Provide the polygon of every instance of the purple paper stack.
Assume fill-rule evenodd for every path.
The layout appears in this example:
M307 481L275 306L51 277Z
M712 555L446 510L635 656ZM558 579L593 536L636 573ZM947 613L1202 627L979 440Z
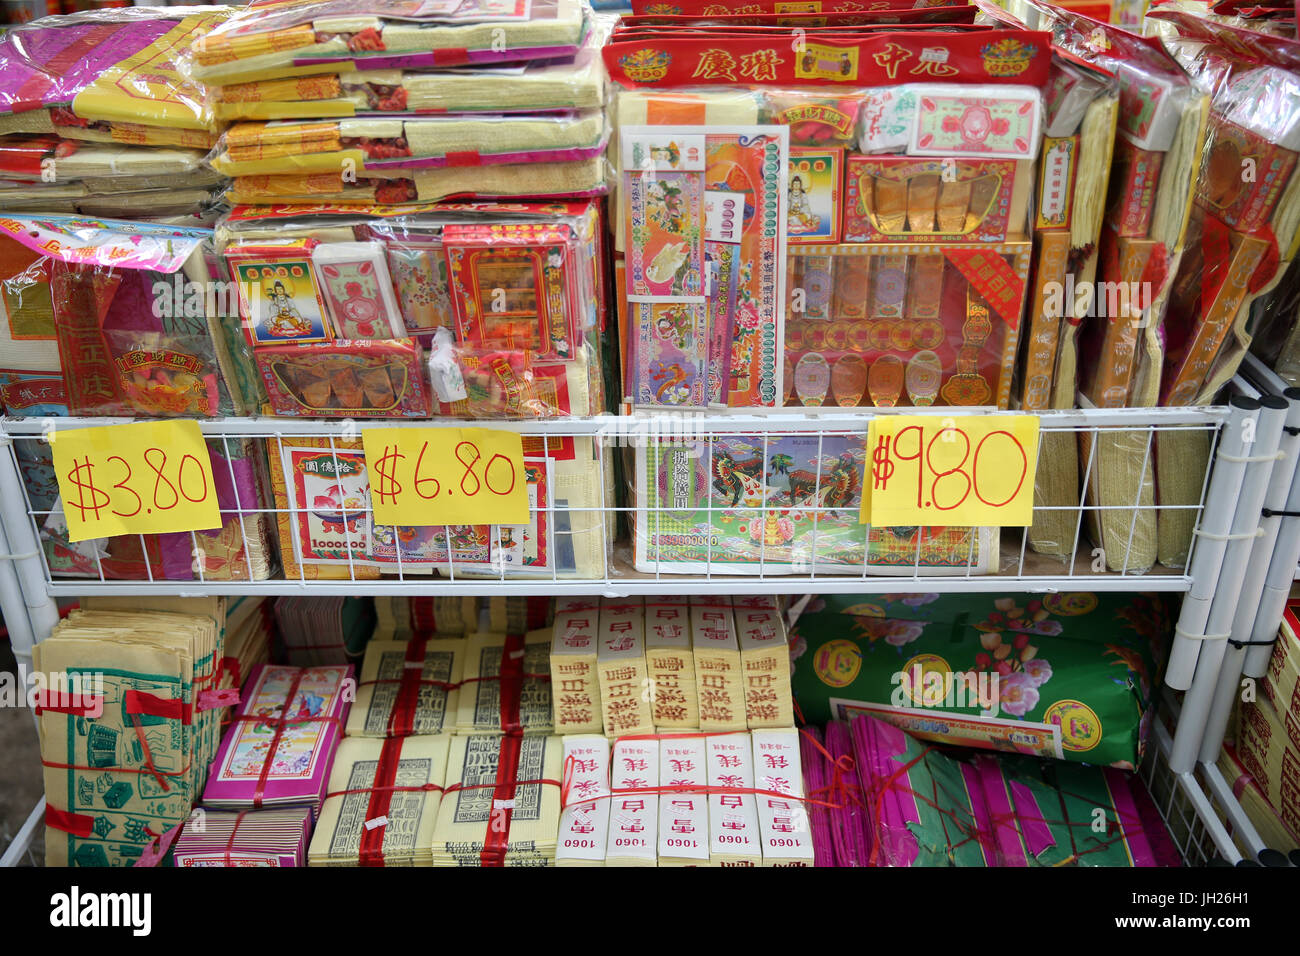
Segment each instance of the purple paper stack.
M356 690L352 665L303 668L262 664L249 678L241 706L221 743L202 801L207 808L248 809L293 806L310 806L313 816L319 813L336 750Z
M175 867L306 867L306 848L311 830L312 816L307 806L281 809L248 811L195 810L175 843Z

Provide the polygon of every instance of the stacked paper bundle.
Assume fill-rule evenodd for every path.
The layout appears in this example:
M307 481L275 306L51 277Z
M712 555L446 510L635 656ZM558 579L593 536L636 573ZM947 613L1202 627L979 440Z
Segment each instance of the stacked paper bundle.
M709 819L709 804L706 789L709 782L706 740L702 738L689 736L675 737L669 736L659 741L660 760L659 775L661 785L677 791L663 793L659 801L658 852L660 866L707 866L710 859Z
M330 770L356 688L351 665L307 668L266 665L251 674L241 705L221 742L211 776L203 793L203 803L207 807L240 809L306 804L317 815L325 796Z
M645 637L647 673L654 692L651 700L652 720L659 733L699 728L699 698L692 645L688 601L657 598L646 603Z
M373 607L369 598L313 596L309 597L282 596L275 600L275 614L286 661L295 666L310 666L347 663L361 659L366 644L376 629Z
M226 132L212 160L216 170L236 178L231 198L237 203L354 202L393 204L434 201L461 194L493 196L589 194L603 186L602 158L607 136L603 113L604 85L595 53L600 44L581 0L542 0L510 10L485 11L476 3L421 2L391 17L385 3L359 4L337 0L304 0L284 5L248 8L194 45L193 71L213 92L216 114L239 121Z
M383 739L345 739L339 746L330 777L329 790L308 851L308 864L314 866L430 866L435 824L438 818L451 738L446 734Z
M658 846L657 833L660 795L651 791L659 787L659 753L660 741L651 739L617 739L614 744L611 768L612 797L610 803L606 866L656 866Z
M552 696L555 732L562 734L590 734L602 732L604 727L597 671L599 601L594 599L562 598L557 601L550 659Z
M515 633L549 627L553 623L555 610L554 603L549 597L491 597L486 600L490 631L501 633Z
M813 843L808 811L803 799L805 794L799 735L793 728L756 730L751 733L756 787L761 792L755 795L758 810L760 839L764 866L783 867L812 866L814 858Z
M1300 712L1289 710L1278 711L1272 704L1262 701L1240 704L1235 750L1237 758L1272 807L1283 824L1296 832L1300 832L1300 789L1295 782L1300 770Z
M211 671L219 646L218 620L208 613L188 614L146 610L135 611L75 610L34 648L34 664L45 685L37 711L46 796L46 863L52 866L130 866L189 814L213 749L207 727L216 720L212 711L195 711L197 682Z
M444 793L433 838L433 866L545 866L554 864L560 815L563 748L561 738L553 736L504 736L476 734L451 738Z
M307 847L311 826L311 811L304 807L251 811L225 811L196 809L187 820L175 843L174 861L176 867L299 867L307 865Z
M699 694L700 730L716 732L740 731L746 729L744 684L741 669L740 645L737 639L731 599L726 597L692 597L690 602L691 624L695 670Z
M175 64L185 49L231 14L227 7L180 10L145 7L41 18L9 31L0 43L0 153L0 209L145 219L197 215L210 206L224 179L203 165L204 155L217 142L218 122L205 102L202 87L181 75Z
M606 733L612 737L654 733L649 695L644 692L648 688L644 638L644 606L641 600L601 598L597 651L597 669L600 689L602 718Z
M709 736L706 740L706 755L708 772L709 860L712 866L759 866L762 862L762 846L756 800L752 792L754 788L754 758L750 736L741 732Z
M403 641L412 636L431 638L445 638L462 637L478 628L479 599L474 597L382 596L374 599L377 619L375 634L376 638Z
M226 618L226 631L224 655L220 664L221 676L219 688L241 689L245 678L258 666L269 663L269 658L272 632L273 606L269 599L258 597L230 597Z
M1143 786L1135 777L1119 770L1004 754L941 752L883 721L860 715L852 721L854 757L865 804L873 818L870 866L1155 866L1164 852L1155 848L1170 841L1163 829L1145 824L1134 795Z
M816 726L808 726L801 729L799 741L804 778L808 795L815 801L809 805L810 836L814 855L814 866L829 867L837 865L836 849L832 833L832 819L831 808L827 805L834 793L832 763L825 758L827 753L822 744L822 734Z
M550 630L536 630L524 635L483 633L471 635L466 642L464 668L458 702L455 732L459 734L477 734L521 731L527 734L549 734L554 730L548 655L551 643Z
M1300 817L1293 816L1288 820L1284 820L1268 799L1265 790L1240 760L1234 747L1225 742L1216 765L1226 780L1232 784L1233 792L1242 808L1267 847L1289 853L1300 848ZM1251 848L1242 846L1243 853Z
M604 736L593 734L574 734L562 737L565 772L572 768L568 782L567 803L562 809L556 846L556 866L605 866L610 809L610 743Z
M397 737L440 734L453 731L456 723L466 644L464 640L429 640L413 637L408 641L372 640L367 646L361 669L356 700L350 712L346 729L350 737Z
M794 722L790 682L791 665L784 618L772 597L768 596L734 597L734 612L740 650L740 662L747 726L752 730L759 728L784 728L793 726Z

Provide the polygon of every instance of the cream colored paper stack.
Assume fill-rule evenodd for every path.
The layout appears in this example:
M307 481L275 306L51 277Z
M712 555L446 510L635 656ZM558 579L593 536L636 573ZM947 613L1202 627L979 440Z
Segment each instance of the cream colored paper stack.
M617 740L614 745L611 767L612 793L607 846L607 866L657 866L657 831L659 795L652 793L619 793L620 790L641 790L659 787L659 740Z
M788 799L766 794L756 795L763 866L794 867L812 866L814 857L811 833L807 811L802 799L804 791L798 734L794 729L756 730L751 733L755 771L756 789L790 795Z
M449 638L462 637L477 630L479 599L475 597L415 597L382 596L375 598L377 617L375 637L406 641L413 633L428 637Z
M562 598L557 601L550 658L551 688L555 732L559 734L601 734L604 729L597 671L597 639L599 620L599 604L596 599Z
M206 660L210 671L219 645L218 624L207 610L218 606L224 621L223 600L197 598L191 606L205 609L194 614L147 611L76 610L55 626L50 637L34 647L34 666L51 705L67 710L45 709L37 718L48 808L46 816L46 865L51 866L129 866L162 834L185 820L200 789L207 766L215 754L217 710L198 712L192 721L183 716L196 700L196 662ZM173 716L161 715L170 709L168 702L175 702ZM151 604L155 599L138 599L137 604ZM57 825L60 812L68 823Z
M568 794L569 806L562 808L556 847L556 866L605 866L610 809L610 743L602 734L567 735L563 739L564 767L572 769Z
M458 704L456 732L462 734L501 732L501 667L507 639L503 633L473 634L466 642L464 669ZM552 720L551 685L548 679L551 634L548 628L526 634L521 662L524 675L521 684L518 709L518 719L525 734L550 734L553 728Z
M704 793L680 792L661 794L659 806L658 842L659 866L708 866L710 861L709 818L708 798ZM661 739L659 776L662 787L705 787L708 783L707 751L705 738Z
M383 737L406 734L427 735L450 733L456 728L460 690L439 685L460 683L467 643L460 639L423 641L423 653L413 659L412 652L419 644L393 640L372 640L366 648L355 702L349 713L346 731L350 737ZM398 703L405 698L407 682L416 679L427 683L415 684L415 698L409 726L402 726L401 715L394 714ZM405 677L413 671L414 678Z
M709 814L710 864L721 866L759 866L763 862L756 800L753 794L741 792L732 793L718 792L725 789L749 790L754 788L754 777L752 744L749 733L735 733L706 737L709 794L708 799Z
M645 632L646 662L652 693L651 705L653 722L659 733L699 729L699 702L694 657L692 651L689 606L685 600L657 598L645 603Z
M561 797L559 784L563 770L563 748L561 738L554 736L533 736L518 738L519 756L515 781L552 781L521 784L515 788L513 797L503 801L494 797L503 738L498 735L474 735L453 737L449 754L446 787L433 837L433 866L483 866L483 850L489 838L501 842L503 866L547 866L555 863Z
M636 599L602 599L600 612L597 661L604 731L610 737L654 733L644 644L644 603Z
M549 627L553 619L553 611L550 597L492 597L487 600L489 631L503 633L517 633Z
M442 796L439 790L444 784L451 735L441 734L381 739L349 737L340 742L329 780L327 795L308 850L308 866L360 866L363 839L378 840L384 866L431 866L434 831ZM377 784L384 747L390 748L388 758L397 764L392 784ZM429 789L376 790L376 786Z
M743 604L741 599L737 599L734 608L735 621L740 651L740 662L744 693L746 722L749 729L777 727L786 728L794 725L790 673L791 669L787 636L784 619L779 609Z
M735 630L731 598L692 598L690 608L694 663L699 696L700 730L710 732L742 731L746 729L744 693L739 644Z

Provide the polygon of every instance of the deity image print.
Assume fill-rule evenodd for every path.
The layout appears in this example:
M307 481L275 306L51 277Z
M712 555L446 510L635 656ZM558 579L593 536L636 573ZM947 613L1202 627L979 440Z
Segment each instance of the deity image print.
M295 338L313 335L313 326L311 321L303 317L293 302L291 292L285 285L284 280L276 279L268 290L264 285L269 307L269 316L265 325L269 334L277 338Z
M792 235L800 235L817 231L820 226L820 217L813 211L809 198L810 190L800 175L793 175L790 179L788 190L788 232Z

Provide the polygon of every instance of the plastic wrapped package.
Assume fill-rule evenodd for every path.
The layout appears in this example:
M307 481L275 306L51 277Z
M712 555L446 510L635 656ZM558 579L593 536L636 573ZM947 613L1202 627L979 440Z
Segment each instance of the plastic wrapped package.
M393 113L518 113L600 109L606 100L605 72L598 53L606 29L594 23L573 57L539 60L501 71L412 72L395 69L361 69L357 71L208 86L208 93L216 118L227 120L291 120Z
M222 253L238 286L245 332L277 414L421 418L437 412L454 417L528 418L594 414L605 409L599 338L605 322L600 213L596 203L504 204L485 203L422 207L419 213L405 216L399 208L292 207L237 209L219 230Z
M241 123L226 131L211 162L217 171L230 176L336 173L345 166L357 172L386 172L430 168L588 160L603 154L606 137L603 113L597 110L582 113L427 117L363 117L295 123Z
M524 437L524 470L529 494L530 522L523 525L389 526L375 523L368 511L371 494L367 465L361 443L309 438L274 439L268 447L285 579L369 579L384 574L424 575L440 572L462 577L492 577L591 578L606 575L607 541L601 524L603 449L589 438L542 438Z
M638 407L769 409L789 404L859 407L872 397L867 366L878 365L880 404L899 404L910 360L921 405L930 394L930 379L948 369L945 399L953 404L1007 406L1029 265L1027 227L1044 119L1042 86L1048 78L1045 34L955 27L954 32L893 33L866 13L854 28L808 27L805 56L786 59L774 49L794 37L791 26L708 25L685 16L671 27L620 23L604 53L616 86L611 154L621 171L614 205L624 319L625 396ZM947 58L944 70L926 72L947 82L897 84L903 74L881 50L891 43L901 59L939 44ZM865 153L875 111L899 89L909 106L888 120L896 138ZM951 314L953 336L928 334ZM918 318L927 321L922 345L914 342ZM973 316L964 335L957 314ZM985 289L966 297L963 285ZM831 392L832 365L840 393Z
M486 12L476 9L463 12L437 0L374 4L370 12L358 12L358 4L349 0L304 0L272 6L250 6L194 44L189 68L197 79L211 86L308 76L324 73L411 68L426 69L505 63L571 56L577 52L586 26L585 8L579 0L541 0Z
M688 16L694 19L715 17L730 19L738 17L726 4L707 0L675 0L667 5L660 0L635 0L629 5L637 18L661 20L676 16ZM898 22L896 18L911 10L948 7L950 0L873 0L871 13L880 17L880 22ZM854 23L860 23L862 5L856 0L807 0L805 12L816 15L845 14ZM761 17L776 14L788 15L794 12L787 9L789 5L785 0L759 0L746 5L745 17Z
M0 45L0 133L57 133L64 138L126 144L207 149L215 143L215 120L199 85L181 74L176 64L182 53L233 13L230 7L177 8L147 7L99 10L66 16L46 17L9 30Z

